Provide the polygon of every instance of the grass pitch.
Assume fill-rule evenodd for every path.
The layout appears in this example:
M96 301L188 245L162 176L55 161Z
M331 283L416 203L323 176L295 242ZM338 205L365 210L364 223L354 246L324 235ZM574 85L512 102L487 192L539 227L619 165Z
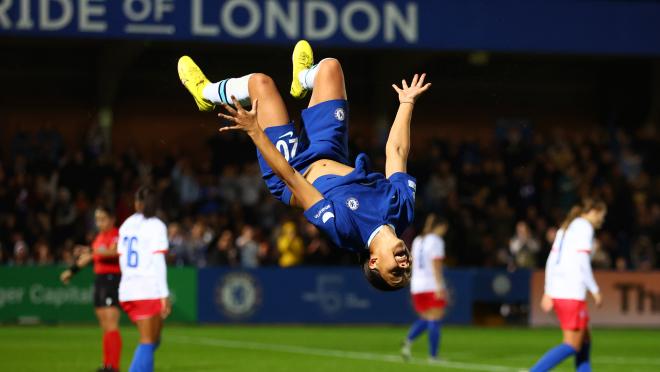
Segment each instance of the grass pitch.
M540 355L560 341L560 331L555 329L445 327L442 332L441 363L429 364L426 357L427 337L422 335L413 347L414 359L404 363L398 353L400 343L407 331L402 327L337 327L269 326L259 327L237 326L194 326L166 325L162 344L156 355L156 371L221 371L250 372L255 371L278 372L317 371L321 372L458 371L518 371L531 366ZM9 326L0 327L0 371L95 371L101 360L101 330L91 326L60 326L21 327ZM594 371L660 371L660 330L634 330L596 329L593 333L592 361ZM123 327L122 332L124 344L122 356L122 370L127 371L137 339L137 331L132 327ZM560 366L559 371L573 371L573 363L571 359Z

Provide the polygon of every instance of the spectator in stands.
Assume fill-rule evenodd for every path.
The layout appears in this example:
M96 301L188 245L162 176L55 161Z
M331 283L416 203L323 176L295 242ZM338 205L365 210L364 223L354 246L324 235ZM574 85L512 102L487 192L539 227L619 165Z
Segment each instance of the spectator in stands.
M242 268L255 268L259 266L259 246L255 239L255 234L254 227L248 225L244 225L241 231L241 235L236 240L236 245L240 252L240 260Z
M168 224L168 239L169 243L168 256L168 262L175 265L180 266L188 264L185 237L180 224L176 222Z
M304 250L303 239L298 235L296 225L291 221L287 221L282 226L276 241L279 258L278 262L280 267L289 267L298 265L303 262Z
M540 243L533 235L528 224L524 221L519 221L516 225L516 230L515 234L511 239L509 245L509 249L513 259L513 267L520 268L533 268L537 267L537 257L536 257L540 250Z
M34 246L35 254L34 260L36 265L42 266L49 265L54 263L54 261L51 253L48 244L44 238L40 238Z
M23 237L21 233L15 233L13 239L14 243L13 254L13 259L9 261L11 265L18 266L23 266L30 265L34 262L30 256L29 248Z
M303 221L303 240L305 244L305 252L304 263L312 265L326 265L331 262L332 251L327 241L321 235L318 229L313 225L307 221Z
M199 268L207 266L207 256L209 245L213 239L213 234L206 226L204 222L198 220L193 224L189 237L185 243L186 249L190 264Z
M216 242L215 247L209 254L208 261L209 265L216 266L226 266L235 267L239 265L239 253L238 249L234 243L234 235L231 229L224 229L222 232Z

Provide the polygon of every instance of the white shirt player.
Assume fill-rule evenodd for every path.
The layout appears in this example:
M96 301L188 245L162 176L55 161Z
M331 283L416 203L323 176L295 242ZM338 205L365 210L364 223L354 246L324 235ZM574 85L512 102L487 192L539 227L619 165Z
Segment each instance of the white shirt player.
M579 217L571 222L566 230L561 229L557 231L551 252L546 262L545 281L545 293L553 299L564 299L585 300L587 289L592 293L599 293L599 288L594 279L591 267L591 254L593 246L594 229L590 222L583 218Z
M169 290L167 284L167 272L164 254L168 249L167 229L164 223L156 217L146 218L140 213L135 213L126 220L119 229L118 252L120 256L119 262L122 274L119 289L119 301L129 301L165 298L169 296Z
M433 260L438 259L444 259L445 255L445 242L440 236L430 233L425 235L421 235L415 238L412 245L412 259L413 265L411 281L411 294L430 292L434 292L439 289L436 280L433 267Z

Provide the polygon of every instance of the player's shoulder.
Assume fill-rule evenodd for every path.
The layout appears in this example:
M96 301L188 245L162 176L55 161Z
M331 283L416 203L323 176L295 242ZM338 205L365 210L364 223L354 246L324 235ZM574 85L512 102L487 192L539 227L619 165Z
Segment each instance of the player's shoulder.
M149 217L151 218L146 218L144 221L145 226L151 229L156 230L166 230L167 228L166 224L160 219L157 217Z
M122 234L122 232L133 227L143 219L142 215L138 213L135 213L127 218L121 225L119 229L119 234Z
M572 231L573 232L593 232L593 227L589 221L584 218L580 217L578 217L572 221L568 229Z

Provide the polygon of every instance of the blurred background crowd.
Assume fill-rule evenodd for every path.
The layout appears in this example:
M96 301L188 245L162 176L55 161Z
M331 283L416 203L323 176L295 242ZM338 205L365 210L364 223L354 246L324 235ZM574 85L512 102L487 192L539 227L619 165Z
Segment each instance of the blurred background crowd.
M274 265L285 267L300 265L344 265L358 262L353 254L331 246L301 214L280 204L265 190L249 139L237 134L210 137L207 142L208 160L198 163L175 150L152 161L134 148L118 154L106 151L98 127L93 127L77 147L66 147L59 131L47 125L35 132L17 131L10 140L10 148L0 163L0 264L15 265L71 264L77 245L90 243L94 236L93 210L96 205L110 205L115 209L117 226L132 213L133 192L142 184L154 184L162 198L161 218L167 223L170 247L168 259L171 265L253 267ZM593 258L595 268L649 270L660 267L660 135L653 124L631 130L606 126L578 133L567 128L542 131L523 121L514 123L498 123L487 136L457 139L432 138L413 148L409 172L418 179L416 224L421 222L429 211L446 215L450 226L447 237L448 265L518 268L543 268L558 225L570 207L584 196L601 196L610 209L604 226L597 234L599 245ZM370 155L376 171L383 163L382 147L352 138L351 157L362 151ZM415 225L403 235L409 244L417 231Z

